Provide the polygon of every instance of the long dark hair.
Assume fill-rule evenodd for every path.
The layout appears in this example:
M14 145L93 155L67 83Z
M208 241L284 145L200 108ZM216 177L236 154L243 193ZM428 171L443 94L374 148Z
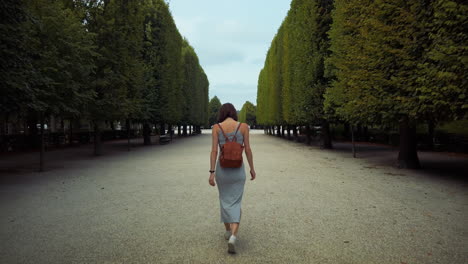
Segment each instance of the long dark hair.
M223 122L226 118L230 117L236 121L238 121L237 112L234 106L230 103L226 103L222 105L219 111L218 119L218 123L219 123Z

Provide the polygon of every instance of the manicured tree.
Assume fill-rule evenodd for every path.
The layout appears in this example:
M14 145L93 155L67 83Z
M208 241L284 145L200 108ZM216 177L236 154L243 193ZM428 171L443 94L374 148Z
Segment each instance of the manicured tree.
M208 120L208 96L209 82L207 77L202 68L198 63L198 59L197 58L196 77L196 81L195 92L194 96L196 99L193 103L194 112L193 121L196 126L196 132L201 133L200 126L207 124ZM196 59L196 54L194 54L194 55Z
M30 41L28 45L33 59L31 64L35 70L30 84L33 90L34 98L34 103L29 105L30 112L38 114L41 125L41 155L40 169L43 170L44 134L44 123L46 118L51 115L81 116L88 104L93 101L95 94L89 85L91 73L95 67L94 63L95 49L93 42L94 35L87 31L81 20L73 10L64 7L60 0L51 5L46 1L28 2L26 6L30 19L26 25Z
M266 58L264 67L261 72L259 80L261 81L261 85L263 92L261 93L263 100L258 102L261 107L263 119L263 123L269 127L270 134L274 134L274 130L273 128L274 124L271 118L272 105L273 91L270 78L269 59L271 55L268 55L271 53L270 48L267 54L267 58Z
M165 52L161 54L163 58L162 60L163 64L163 81L162 90L167 94L167 104L163 109L162 117L163 116L162 123L175 124L182 118L182 112L183 104L181 104L182 100L181 82L182 78L181 76L182 62L181 58L183 41L182 37L177 29L174 21L167 5L165 4L162 9L162 16L165 26L163 32L163 36L165 43Z
M239 115L239 121L242 122L249 124L251 126L255 126L256 124L256 108L251 102L247 101L246 101L242 107L240 112Z
M31 84L33 80L32 79L35 73L32 63L32 55L28 46L30 43L29 39L28 20L28 14L22 1L14 0L6 0L0 2L0 47L0 56L1 60L0 67L0 106L1 118L6 122L11 115L17 114L27 107L35 104L35 91ZM2 123L1 135L5 132Z
M245 123L246 121L246 111L245 102L238 114L238 121L241 122Z
M146 84L144 80L146 70L142 56L143 52L143 26L145 15L143 11L144 3L122 0L96 2L89 6L87 19L89 31L97 34L97 41L98 51L100 55L97 61L97 69L94 75L94 88L97 94L96 102L90 107L90 114L95 133L95 155L101 155L101 126L104 120L124 120L129 131L129 120L142 114L142 90Z
M293 71L292 68L294 63L291 57L294 48L294 44L291 40L292 29L291 22L291 17L293 12L291 8L288 12L288 14L280 27L278 31L278 37L279 44L281 48L281 55L282 55L280 68L282 84L281 82L281 86L282 106L281 106L284 119L284 123L289 124L287 125L296 123L293 111L293 106L296 98L294 97L291 88ZM283 126L284 131L284 124L280 124Z
M196 126L202 123L201 119L203 118L203 100L202 96L203 92L202 82L201 78L202 74L201 68L198 61L198 58L194 50L189 44L187 40L184 40L184 45L182 49L183 78L182 83L182 93L184 96L184 107L181 122L184 126L188 125L192 125ZM198 132L197 128L194 129Z
M209 108L209 81L207 76L202 68L200 66L200 74L199 79L200 77L200 83L202 91L202 103L203 107L201 110L203 114L202 117L201 122L205 127L208 123L209 113L208 106Z
M246 121L244 121L250 125L250 126L255 128L257 124L256 119L256 108L252 103L248 102L248 104L246 108Z
M449 117L462 110L466 102L465 96L466 90L457 86L466 82L464 78L454 77L453 71L463 75L463 63L457 63L458 59L453 59L463 53L463 48L443 48L437 44L443 42L447 45L463 45L463 28L460 16L454 16L450 12L467 8L461 4L453 6L447 2L411 1L373 1L356 0L352 1L336 1L332 27L330 34L332 40L330 64L336 79L327 94L327 107L335 109L337 114L352 123L371 123L387 125L400 124L400 150L398 159L400 167L419 168L416 144L416 123L427 120L428 116ZM446 12L443 7L448 7L449 15L438 15ZM439 39L446 37L449 41ZM432 8L437 7L439 12ZM432 27L427 25L437 25ZM448 37L453 35L458 37Z
M296 125L310 124L321 122L324 133L324 148L332 148L328 130L328 123L323 110L323 95L330 81L324 76L324 58L328 56L329 41L327 34L331 21L331 15L332 1L328 0L307 1L303 0L294 0L288 13L272 43L267 55L265 66L259 77L258 94L259 121L264 122L270 121L276 124L287 125L289 135L291 126L295 135L297 136ZM267 114L271 116L262 117Z
M185 125L189 124L193 124L197 133L201 132L198 127L206 123L206 113L205 113L207 101L205 94L206 86L208 85L206 76L201 67L197 56L193 48L189 44L185 39L182 52L183 68L182 94L184 95L184 103L185 107L183 113L181 123Z
M163 129L166 124L173 124L178 123L182 116L183 101L182 92L182 48L183 40L177 29L168 7L164 1L160 0L151 2L153 9L149 18L147 18L147 27L151 30L150 47L156 55L152 67L152 74L155 79L154 88L155 93L151 104L153 105L152 118L155 123L159 123ZM165 133L164 129L160 130L161 135Z
M436 123L461 118L467 113L468 107L468 88L467 79L468 65L466 61L466 54L468 37L466 33L466 29L468 21L468 6L465 1L457 0L437 0L428 2L419 12L418 21L425 22L422 26L422 30L430 31L426 37L427 46L425 46L424 58L418 66L419 70L419 76L416 80L419 85L417 91L422 114L430 121Z
M264 68L265 70L265 79L266 91L264 95L266 96L266 122L271 125L279 127L279 125L283 123L282 106L281 99L282 95L281 86L281 47L278 41L278 34L273 40L270 48L268 52Z
M218 114L220 109L222 105L218 97L216 96L215 96L210 100L209 105L209 126L211 126L217 123L218 118Z
M390 3L386 7L382 8L383 1L376 2L364 0L342 1L337 0L335 5L332 28L330 32L332 53L329 62L333 68L332 73L336 78L331 89L327 90L327 107L335 110L338 115L352 124L387 123L397 122L400 117L405 125L404 129L408 132L408 117L402 107L408 98L404 91L403 83L399 83L398 74L411 74L402 69L403 63L413 66L407 51L410 40L404 36L409 36L407 30L402 29L408 23L401 23L397 25L391 19L411 19L411 14ZM411 158L406 159L418 167L417 158L414 154Z
M266 105L264 100L265 96L264 75L265 70L263 69L262 69L259 74L258 82L257 87L257 110L256 114L257 118L257 122L262 125L266 125L265 118L265 109Z
M163 0L147 1L145 24L145 39L144 58L148 68L147 83L145 90L144 117L147 121L158 124L163 128L168 124L200 125L206 123L208 103L208 80L199 63L195 52L188 42L183 40L176 27L167 5ZM160 133L164 135L165 130L161 129Z
M163 108L167 106L168 91L163 90L163 80L165 77L163 74L163 58L162 53L165 53L166 43L163 34L165 25L161 13L165 6L164 1L146 1L146 14L144 24L145 31L144 35L143 56L147 70L145 76L146 84L144 89L143 108L141 119L143 120L144 128L144 144L151 144L149 128L151 124L159 124L163 119Z
M289 119L287 123L308 125L320 122L322 124L323 144L324 148L332 148L328 122L324 115L323 106L323 95L328 85L329 81L324 75L324 60L328 55L329 41L327 35L331 21L330 13L332 6L331 1L314 1L294 0L291 4L291 9L286 20L288 32L288 52L290 59L285 71L291 72L286 77L288 84L291 101Z
M325 61L329 54L330 41L328 36L328 32L332 23L331 12L333 5L333 0L318 0L317 5L313 7L315 12L315 21L310 23L315 27L313 37L311 37L312 54L309 55L312 68L310 73L313 77L312 81L307 85L310 87L305 96L306 100L304 108L309 113L304 120L308 127L315 122L319 121L322 127L322 144L324 148L332 148L332 144L329 125L329 116L326 115L324 109L324 95L327 89L330 85L330 80L325 73Z
M184 39L182 50L182 93L184 96L183 100L181 103L183 106L182 117L179 124L185 126L189 124L193 124L196 114L194 113L196 100L195 94L196 92L196 70L198 66L198 62L195 59L195 53L193 49L189 44L187 40Z

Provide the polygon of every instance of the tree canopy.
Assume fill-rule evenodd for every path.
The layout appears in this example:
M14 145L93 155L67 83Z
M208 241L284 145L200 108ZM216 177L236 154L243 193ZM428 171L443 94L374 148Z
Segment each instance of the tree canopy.
M249 124L250 126L254 126L257 124L256 117L256 106L251 103L252 102L246 101L242 107L239 114L239 121L245 123Z
M293 0L289 11L272 42L258 79L257 114L259 123L265 125L309 125L320 122L323 130L327 125L327 120L385 127L400 126L400 161L402 166L418 167L416 150L415 129L417 124L447 121L465 117L468 109L467 88L467 63L466 44L468 39L466 32L468 7L464 1L458 0L417 1L369 0Z
M219 111L222 105L218 97L216 96L214 96L209 102L209 126L211 126L217 123Z
M52 115L64 118L83 118L95 122L132 119L143 122L179 124L205 125L208 120L208 79L199 63L195 50L183 39L176 26L167 4L162 0L145 0L141 1L109 0L103 1L93 0L71 1L60 0L16 1L7 0L0 4L1 18L0 31L2 46L1 54L2 64L0 73L2 87L1 91L0 108L5 115Z

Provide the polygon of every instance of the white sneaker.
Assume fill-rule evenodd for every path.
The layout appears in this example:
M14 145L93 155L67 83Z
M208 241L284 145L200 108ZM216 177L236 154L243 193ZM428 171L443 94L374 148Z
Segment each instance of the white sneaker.
M232 235L231 232L232 231L226 231L224 235L224 238L227 240L229 240L230 236Z
M233 235L231 235L230 239L229 237L228 246L228 252L232 254L236 253L235 246L235 245L237 238Z

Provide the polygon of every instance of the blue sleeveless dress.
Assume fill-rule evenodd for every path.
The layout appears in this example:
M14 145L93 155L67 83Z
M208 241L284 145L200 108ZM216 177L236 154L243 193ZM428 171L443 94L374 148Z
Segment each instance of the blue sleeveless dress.
M244 163L243 161L241 168L224 168L219 165L219 156L217 161L215 178L219 192L219 196L221 213L221 222L228 223L239 223L241 216L241 203L243 195L246 178ZM236 135L237 143L243 144L244 139L242 133L238 131L234 134L237 129L240 125L240 122L238 124L234 132L226 133L226 135L231 141L234 135ZM218 136L219 144L223 146L226 142L226 139L220 129L218 131Z

